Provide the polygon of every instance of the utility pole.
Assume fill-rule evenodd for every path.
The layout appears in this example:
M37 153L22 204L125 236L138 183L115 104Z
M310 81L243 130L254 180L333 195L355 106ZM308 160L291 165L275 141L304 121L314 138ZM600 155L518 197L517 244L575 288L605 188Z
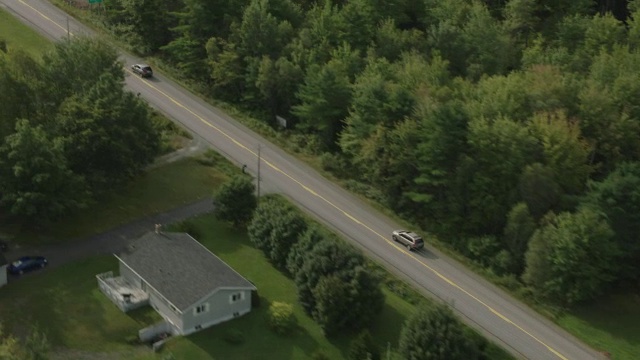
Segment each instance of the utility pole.
M390 347L390 342L388 342L387 351L387 360L390 360L390 354L391 356Z
M257 154L258 154L257 173L257 197L258 201L260 197L260 190L261 174L260 170L261 164L261 147L259 143L258 145L258 150Z
M70 41L71 39L69 23L69 17L66 18L67 32L67 40Z

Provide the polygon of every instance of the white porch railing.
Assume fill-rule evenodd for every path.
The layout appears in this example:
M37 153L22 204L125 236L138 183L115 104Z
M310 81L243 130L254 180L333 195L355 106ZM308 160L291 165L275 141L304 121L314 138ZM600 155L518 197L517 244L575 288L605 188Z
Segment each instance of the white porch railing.
M123 278L114 276L112 271L107 272L96 275L96 276L100 290L119 308L124 312L126 312L149 304L149 295L138 287L132 285Z

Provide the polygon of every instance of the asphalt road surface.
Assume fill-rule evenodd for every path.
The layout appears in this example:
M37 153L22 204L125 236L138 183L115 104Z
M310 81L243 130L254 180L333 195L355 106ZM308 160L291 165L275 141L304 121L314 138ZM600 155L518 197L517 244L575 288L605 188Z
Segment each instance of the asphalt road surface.
M320 175L310 167L290 156L253 132L156 71L155 78L142 79L128 72L126 83L131 92L138 93L152 105L200 136L214 148L239 166L246 164L248 170L254 174L258 173L258 147L262 159L260 170L262 192L280 192L292 199L300 206L365 250L370 256L383 264L391 271L405 278L423 292L450 304L461 316L463 320L505 348L519 358L536 359L569 359L582 360L602 358L598 353L494 286L457 263L429 247L419 253L410 252L389 240L391 231L399 227L393 221ZM24 22L52 39L62 39L68 36L92 35L87 29L44 0L0 0L0 4ZM126 69L141 60L123 52L122 58Z

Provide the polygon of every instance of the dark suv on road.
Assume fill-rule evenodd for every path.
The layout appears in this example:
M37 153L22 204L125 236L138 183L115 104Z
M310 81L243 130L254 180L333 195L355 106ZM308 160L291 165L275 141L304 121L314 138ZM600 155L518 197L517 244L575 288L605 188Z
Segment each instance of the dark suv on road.
M415 233L404 230L395 230L392 234L392 239L397 242L398 242L407 247L408 250L421 250L424 246L424 242L421 236Z
M134 73L139 75L142 77L149 77L149 78L153 76L153 72L151 67L149 65L143 64L133 64L131 68Z

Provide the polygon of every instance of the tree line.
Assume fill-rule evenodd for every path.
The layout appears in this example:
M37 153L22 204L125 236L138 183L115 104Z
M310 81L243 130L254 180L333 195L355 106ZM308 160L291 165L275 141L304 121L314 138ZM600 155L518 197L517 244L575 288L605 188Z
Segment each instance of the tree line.
M329 231L304 217L299 210L278 195L267 195L256 201L255 188L249 176L237 176L224 183L214 194L215 207L214 214L218 219L229 221L239 228L246 226L250 240L276 268L295 281L299 301L306 313L320 326L327 337L336 338L345 334L360 334L352 340L348 355L349 360L380 359L381 347L374 342L369 331L371 324L379 316L385 301L381 286L382 278L372 265L360 252ZM480 359L486 341L465 328L449 308L441 304L422 304L413 316L406 320L401 331L398 350L403 359ZM274 302L271 306L270 324L278 333L287 334L295 323L291 319L291 305Z
M378 1L370 0L331 1L279 0L150 0L143 3L115 0L103 18L108 27L143 53L152 55L201 85L208 95L237 104L273 126L276 114L289 119L287 133L323 161L324 167L416 224L429 231L484 268L518 287L525 285L543 300L566 306L594 298L610 286L640 279L640 53L639 1L465 0Z
M45 223L49 220L55 220L84 207L118 184L133 177L159 153L161 147L160 138L164 124L155 118L148 105L131 93L124 90L124 72L115 49L98 40L76 39L57 43L54 49L38 60L15 48L0 52L0 151L0 218L10 217L28 225Z

